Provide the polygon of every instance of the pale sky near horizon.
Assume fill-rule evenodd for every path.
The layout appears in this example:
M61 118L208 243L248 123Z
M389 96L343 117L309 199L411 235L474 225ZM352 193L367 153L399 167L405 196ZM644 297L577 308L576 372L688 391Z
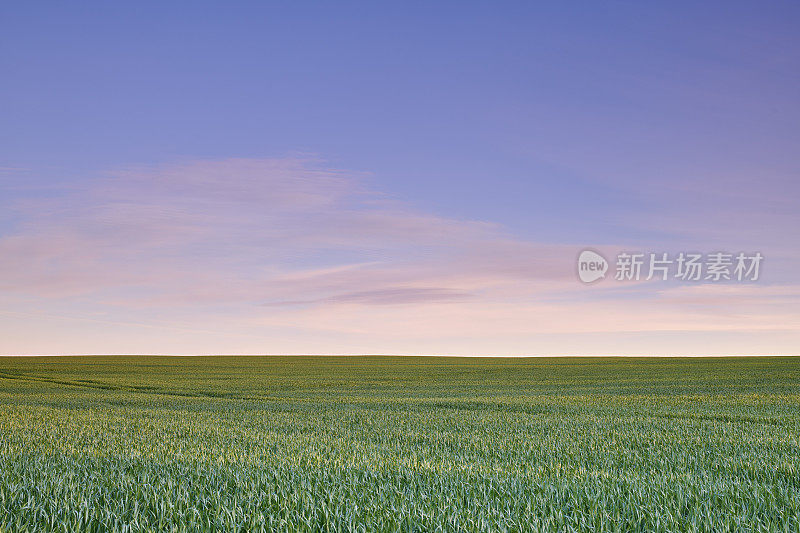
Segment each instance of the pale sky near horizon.
M800 341L800 96L800 5L790 2L607 2L599 3L459 2L415 3L140 2L131 4L41 2L0 5L0 354L235 354L680 355L799 354ZM668 280L616 281L613 260L620 251L666 253L760 252L764 258L757 281ZM577 279L576 258L585 247L601 252L612 264L605 279L587 285Z

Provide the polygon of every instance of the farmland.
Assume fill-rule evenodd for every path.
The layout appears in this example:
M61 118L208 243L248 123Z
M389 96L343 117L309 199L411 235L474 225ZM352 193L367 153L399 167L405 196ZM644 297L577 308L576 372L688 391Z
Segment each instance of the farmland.
M0 531L152 530L331 531L584 531L799 531L800 523L800 358L575 358L525 359L354 357L79 357L71 358L0 358Z

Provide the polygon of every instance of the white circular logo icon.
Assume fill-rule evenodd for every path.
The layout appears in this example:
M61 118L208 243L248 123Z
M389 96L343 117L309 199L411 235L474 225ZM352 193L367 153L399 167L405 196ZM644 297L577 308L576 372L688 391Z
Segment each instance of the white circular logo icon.
M604 278L608 268L608 263L604 257L598 253L591 250L584 250L579 254L578 261L578 275L581 281L585 283L590 283L598 280Z

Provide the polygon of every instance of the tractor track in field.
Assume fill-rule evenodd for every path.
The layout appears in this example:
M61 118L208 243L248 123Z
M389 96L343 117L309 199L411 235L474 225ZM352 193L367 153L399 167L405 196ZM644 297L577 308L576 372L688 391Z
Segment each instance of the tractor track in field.
M128 385L124 386L108 384L90 380L63 380L38 376L11 374L4 372L0 372L0 379L4 379L14 381L37 382L47 383L79 388L111 391L126 392L176 397L197 398L206 398L226 400L259 401L281 401L279 398L263 396L242 396L222 394L217 394L210 392L195 392L165 391L152 386L144 386Z

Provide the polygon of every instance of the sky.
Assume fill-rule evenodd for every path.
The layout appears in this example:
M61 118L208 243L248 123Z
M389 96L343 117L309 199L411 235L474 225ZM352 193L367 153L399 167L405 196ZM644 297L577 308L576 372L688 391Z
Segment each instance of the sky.
M0 354L437 354L460 355L713 355L799 354L800 341L800 5L793 2L500 2L269 2L3 3L0 15ZM704 262L715 253L762 255L758 279L714 279L645 278L616 280L619 254L701 254ZM587 248L609 261L606 276L590 284L579 280L577 258Z

